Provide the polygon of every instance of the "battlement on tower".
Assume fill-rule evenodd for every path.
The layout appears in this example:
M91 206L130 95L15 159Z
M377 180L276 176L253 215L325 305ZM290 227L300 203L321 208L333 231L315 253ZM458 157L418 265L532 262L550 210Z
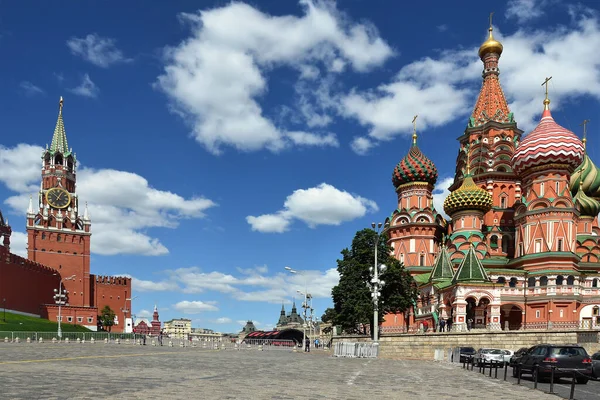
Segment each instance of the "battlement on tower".
M131 278L126 277L122 276L103 276L93 275L96 283L99 284L107 285L126 286L130 286L131 284Z

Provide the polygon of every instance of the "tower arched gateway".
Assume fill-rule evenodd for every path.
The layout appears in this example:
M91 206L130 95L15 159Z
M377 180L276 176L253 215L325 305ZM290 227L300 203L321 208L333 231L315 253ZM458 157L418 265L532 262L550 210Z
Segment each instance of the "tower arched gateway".
M585 120L583 141L552 119L546 78L546 93L541 121L532 132L524 136L509 108L501 86L499 62L504 46L494 38L491 25L488 39L480 46L479 55L483 63L483 80L480 92L464 133L458 138L459 146L454 182L443 208L450 218L449 222L430 205L429 199L437 178L437 168L416 148L416 128L411 151L394 170L394 184L398 197L398 207L388 219L390 242L396 256L412 274L419 288L419 296L411 310L403 315L386 316L381 332L416 331L424 326L437 327L441 319L453 330L477 329L498 330L570 328L600 328L600 229L597 222L600 209L600 170L585 152Z

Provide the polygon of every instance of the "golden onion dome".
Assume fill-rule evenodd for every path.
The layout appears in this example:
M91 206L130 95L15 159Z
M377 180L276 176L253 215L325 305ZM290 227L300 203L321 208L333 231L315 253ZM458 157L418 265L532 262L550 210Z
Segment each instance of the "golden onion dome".
M479 56L482 60L487 54L494 53L498 54L499 57L503 50L503 45L498 41L494 39L493 34L493 28L494 27L490 26L488 39L480 46L479 51Z
M470 173L467 173L460 187L454 191L445 199L443 207L445 212L450 216L458 211L469 210L479 210L485 213L491 209L493 205L493 200L491 195L486 190L482 189L475 184Z

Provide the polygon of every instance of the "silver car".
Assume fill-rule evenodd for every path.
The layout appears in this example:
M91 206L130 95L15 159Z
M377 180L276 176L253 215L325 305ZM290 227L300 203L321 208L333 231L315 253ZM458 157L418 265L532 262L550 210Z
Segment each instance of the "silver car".
M503 365L504 361L504 351L500 349L483 348L478 350L474 356L474 362L476 366L482 365L489 364L497 362Z

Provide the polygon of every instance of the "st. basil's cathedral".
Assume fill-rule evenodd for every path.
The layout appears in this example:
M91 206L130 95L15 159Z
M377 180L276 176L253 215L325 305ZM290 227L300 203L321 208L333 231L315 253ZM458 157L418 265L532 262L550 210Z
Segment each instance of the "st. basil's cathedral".
M479 56L484 65L482 87L464 133L460 137L454 182L443 205L448 221L434 207L432 195L438 174L435 164L419 150L415 128L412 147L394 169L392 179L398 200L398 207L387 219L389 242L395 256L413 276L420 293L414 307L402 315L386 315L381 329L384 333L412 331L428 326L436 327L442 318L453 331L465 331L469 328L491 330L600 328L600 254L598 216L600 209L600 171L586 153L585 121L583 139L558 124L551 115L547 77L541 120L533 131L524 136L507 104L499 79L499 62L504 46L493 37L493 29L490 25L488 38L479 48Z

